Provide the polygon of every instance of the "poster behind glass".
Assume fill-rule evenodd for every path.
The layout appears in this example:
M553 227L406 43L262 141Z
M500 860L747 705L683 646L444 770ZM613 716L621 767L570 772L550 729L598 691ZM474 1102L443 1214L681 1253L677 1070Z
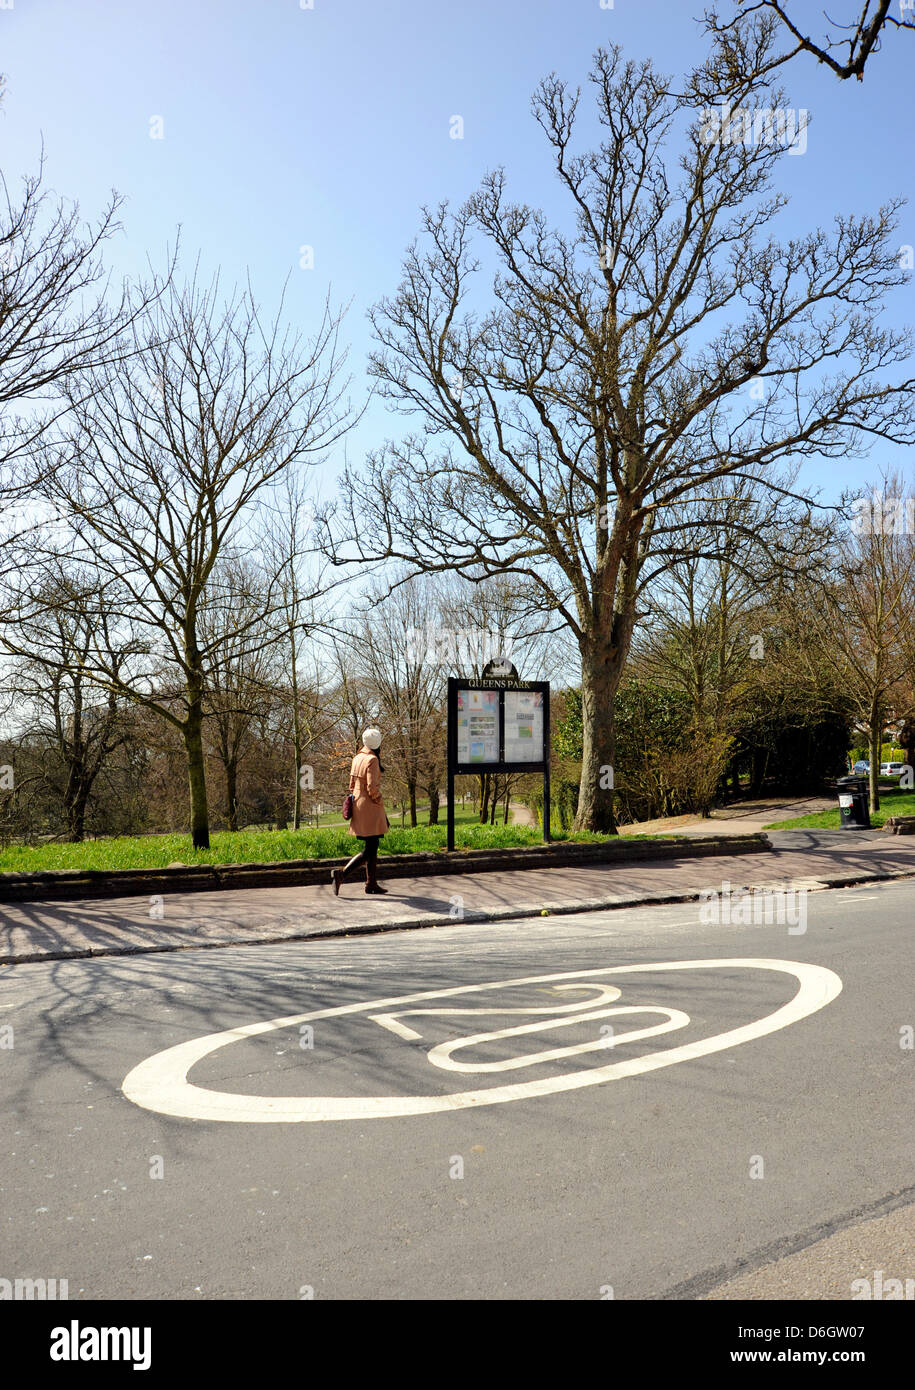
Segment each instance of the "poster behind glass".
M544 757L544 698L542 692L506 690L504 696L504 759L506 763L541 763Z
M499 759L499 691L468 689L459 689L457 693L457 759L460 764L484 764L497 763Z

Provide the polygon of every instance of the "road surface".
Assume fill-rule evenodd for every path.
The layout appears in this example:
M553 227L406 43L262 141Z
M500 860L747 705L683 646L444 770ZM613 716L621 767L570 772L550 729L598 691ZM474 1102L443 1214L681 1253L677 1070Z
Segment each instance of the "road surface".
M904 1031L915 1025L913 884L907 881L809 895L805 931L783 925L717 925L701 920L697 903L289 944L18 965L1 969L0 1277L67 1278L70 1299L590 1299L695 1298L867 1214L892 1210L912 1198L915 1056ZM848 1285L859 1273L849 1255Z

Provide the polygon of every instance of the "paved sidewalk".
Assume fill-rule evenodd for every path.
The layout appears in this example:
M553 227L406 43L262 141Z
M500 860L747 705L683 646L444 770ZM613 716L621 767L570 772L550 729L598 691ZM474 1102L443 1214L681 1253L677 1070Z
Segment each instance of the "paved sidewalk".
M698 836L738 833L756 833L777 822L821 813L838 807L836 795L793 798L756 799L738 802L716 809L706 819L690 814L621 826L620 835L647 833L652 834L675 833L693 837Z
M888 837L881 832L771 831L772 853L636 863L390 880L386 897L366 896L359 882L346 883L336 899L330 885L258 889L62 902L29 902L0 905L0 963L262 943L447 924L462 919L480 921L539 915L543 910L564 913L695 899L703 888L718 891L726 880L734 892L743 887L786 886L821 887L915 874L915 838Z
M874 1301L911 1299L915 1290L915 1205L910 1202L884 1214L856 1221L800 1250L785 1255L715 1287L705 1298L714 1301L737 1300L839 1300Z

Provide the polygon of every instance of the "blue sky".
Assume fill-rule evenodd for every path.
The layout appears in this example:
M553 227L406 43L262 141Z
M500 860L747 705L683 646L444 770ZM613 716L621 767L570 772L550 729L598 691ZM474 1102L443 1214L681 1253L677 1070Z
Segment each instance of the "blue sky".
M464 199L487 169L504 163L517 196L558 212L561 207L541 133L529 113L530 93L548 71L583 83L596 45L618 41L632 58L652 57L662 69L679 73L700 56L704 40L694 18L703 0L618 0L607 10L596 0L314 0L313 10L291 0L14 0L13 9L0 9L0 68L9 78L5 107L0 117L0 162L8 180L35 168L43 138L48 184L93 216L113 187L125 196L124 231L107 255L117 274L163 264L180 222L185 267L199 254L205 269L221 268L227 283L250 272L257 297L272 307L288 274L288 316L307 331L329 287L336 303L353 301L345 325L358 392L365 390L364 361L370 342L365 309L396 286L402 253L418 228L421 203ZM784 238L847 212L865 212L891 196L915 193L911 100L915 39L893 33L868 69L864 83L840 82L814 61L798 58L787 72L789 103L812 112L806 154L782 160L781 185L793 201L778 225ZM911 469L902 452L883 447L865 464L803 476L832 488L859 481L884 463ZM402 426L381 408L371 410L347 445L352 460ZM893 322L915 321L915 287L896 295L889 312ZM791 5L819 33L823 0ZM915 208L908 207L899 241L915 244ZM301 246L314 247L314 270L299 269ZM448 126L453 115L464 118L464 139L451 139ZM152 118L162 117L164 139L149 138Z

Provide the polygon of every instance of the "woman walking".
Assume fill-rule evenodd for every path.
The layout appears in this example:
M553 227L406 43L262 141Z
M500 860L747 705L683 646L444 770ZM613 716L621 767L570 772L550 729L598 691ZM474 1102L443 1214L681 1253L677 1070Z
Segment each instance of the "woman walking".
M347 872L364 863L366 870L366 894L382 894L388 892L377 882L377 859L379 842L388 829L389 825L380 790L380 774L382 770L379 753L383 734L375 727L363 732L363 745L352 761L349 787L354 797L350 833L363 841L364 848L341 869L334 869L331 875L335 894L339 894L340 886Z

